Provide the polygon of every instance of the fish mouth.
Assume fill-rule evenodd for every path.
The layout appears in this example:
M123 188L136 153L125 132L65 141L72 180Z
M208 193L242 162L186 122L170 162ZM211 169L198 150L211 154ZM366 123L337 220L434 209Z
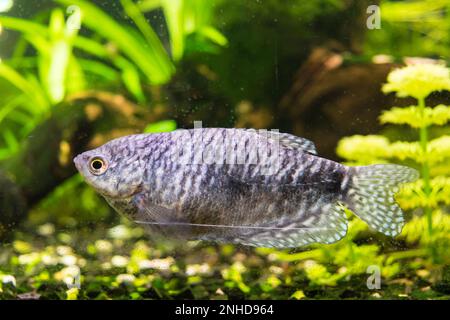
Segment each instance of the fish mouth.
M83 173L84 171L84 164L88 162L90 158L90 156L89 155L85 153L82 153L73 158L73 161L75 166L80 173Z
M82 158L81 156L83 155L79 154L81 155L77 155L73 160L74 163L76 168L77 168L77 170L81 172L82 166Z

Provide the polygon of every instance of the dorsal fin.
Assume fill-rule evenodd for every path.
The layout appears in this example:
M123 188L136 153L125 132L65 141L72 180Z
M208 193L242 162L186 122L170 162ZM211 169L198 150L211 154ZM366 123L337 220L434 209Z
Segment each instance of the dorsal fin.
M316 147L313 142L307 139L296 136L291 134L272 131L263 132L255 131L259 134L269 138L272 137L275 139L278 139L279 143L284 146L291 149L300 149L311 154L317 155Z

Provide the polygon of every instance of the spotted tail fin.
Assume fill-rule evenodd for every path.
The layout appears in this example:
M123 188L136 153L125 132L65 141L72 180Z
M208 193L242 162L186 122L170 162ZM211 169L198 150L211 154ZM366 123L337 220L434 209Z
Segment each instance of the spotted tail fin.
M345 202L352 211L372 228L386 235L395 236L400 233L404 224L403 214L400 208L394 200L394 196L397 191L400 184L413 181L419 178L419 174L417 170L404 166L389 164L381 164L368 166L354 167L349 167L349 184Z

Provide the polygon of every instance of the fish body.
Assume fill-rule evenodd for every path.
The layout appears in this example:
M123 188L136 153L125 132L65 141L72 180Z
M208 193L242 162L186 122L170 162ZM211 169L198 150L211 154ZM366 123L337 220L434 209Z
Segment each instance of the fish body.
M135 221L146 225L150 232L172 237L208 240L266 247L297 247L314 243L333 243L346 235L347 223L344 206L349 208L376 230L392 236L399 233L403 224L403 216L393 197L397 184L417 179L417 172L413 169L396 165L380 165L361 167L348 167L333 161L317 156L313 143L308 140L288 134L244 129L206 128L205 129L179 130L168 133L132 135L113 140L98 148L84 153L74 159L76 166L87 182L101 194L115 210Z

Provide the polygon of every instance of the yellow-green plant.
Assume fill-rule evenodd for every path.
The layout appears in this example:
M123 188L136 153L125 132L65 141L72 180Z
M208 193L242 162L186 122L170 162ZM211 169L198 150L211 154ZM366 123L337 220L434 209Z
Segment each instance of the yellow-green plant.
M438 255L436 251L438 242L445 249L449 243L450 220L442 205L450 203L450 136L444 135L430 140L430 129L435 126L442 126L450 121L450 107L443 105L432 107L426 106L426 99L432 92L446 90L450 90L450 70L443 65L437 64L415 64L394 70L388 75L387 82L382 88L385 93L395 92L397 98L414 97L418 104L404 108L396 107L382 113L379 121L384 124L405 125L417 130L417 141L410 142L398 141L391 142L386 137L379 135L345 137L340 142L337 149L337 154L355 164L362 164L391 161L405 161L409 164L415 163L421 169L421 179L405 187L397 196L397 200L404 209L422 209L423 215L414 217L410 223L404 228L403 235L407 241L419 241L423 244L428 244L435 261Z

